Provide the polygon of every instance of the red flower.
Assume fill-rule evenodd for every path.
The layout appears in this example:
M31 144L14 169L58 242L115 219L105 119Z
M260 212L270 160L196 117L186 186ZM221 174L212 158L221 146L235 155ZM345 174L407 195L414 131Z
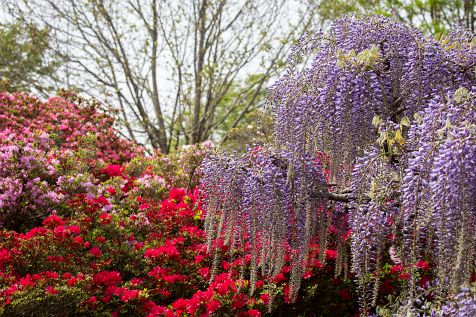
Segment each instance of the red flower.
M206 309L206 313L210 314L214 312L219 308L221 307L221 305L220 301L212 299L207 305Z
M55 227L64 225L64 222L59 216L55 215L50 215L50 216L43 220L42 224L46 227L55 228Z
M100 172L107 174L110 177L118 176L122 176L121 167L121 165L110 164L105 168L100 170Z
M303 276L304 279L308 279L312 277L313 275L312 271L309 270L305 272Z
M257 311L259 310L252 309L250 310L248 310L247 315L251 317L259 317L261 316L261 312Z
M95 284L107 286L111 286L121 282L122 280L121 276L120 276L119 272L113 271L102 271L97 273L93 276L93 280Z
M183 298L179 298L173 303L172 304L172 308L174 308L176 310L185 310L187 305L187 300Z
M80 234L81 230L79 226L69 226L68 228L67 226L67 231L71 234Z
M77 278L74 277L70 278L67 282L68 286L74 286L78 280Z
M45 288L45 292L50 294L55 295L59 293L53 286L48 286Z
M350 301L352 299L352 295L351 294L347 288L343 288L338 291L338 295L345 301Z
M117 193L116 189L112 187L108 187L106 190L109 194L114 195L118 194Z
M88 304L93 304L97 302L97 297L95 296L91 296L87 301Z
M419 285L422 287L426 287L428 286L430 281L430 277L425 275L426 276L421 277L419 281Z
M278 283L286 280L286 279L283 273L277 273L279 274L275 275L273 279L275 283Z
M146 250L144 254L145 259L146 258L156 258L162 255L165 255L171 258L176 258L180 257L180 253L176 246L172 245L171 245L168 240L165 246L161 246L157 248L151 248Z
M326 259L336 259L337 255L337 254L336 250L329 250L329 249L325 251L326 255Z
M186 194L186 193L185 189L181 188L175 188L171 190L169 195L169 199L172 199L176 201L174 202L178 202L182 201L182 200Z
M90 249L89 252L92 255L96 257L100 257L102 253L102 252L98 247L94 247Z
M198 271L198 275L199 274L206 279L210 276L210 269L205 267L204 268L200 268Z
M106 213L102 213L99 218L100 218L100 222L103 224L108 224L112 222L112 216L110 214Z
M269 302L270 298L270 296L269 295L265 293L266 294L262 294L260 297L260 298L263 302L263 303L267 304Z
M144 203L141 204L139 208L140 210L144 210L149 208L149 204L148 204L144 202Z
M224 270L229 270L231 266L230 265L227 261L223 260L222 262L222 266Z
M421 269L426 271L427 270L429 269L429 265L428 262L424 261L425 260L421 260L419 261L415 264L416 266L417 267Z
M390 278L389 280L388 278L384 280L381 285L380 288L383 294L391 294L395 291L395 287L391 284Z
M404 280L408 280L410 278L410 274L407 272L405 272L398 275L399 279Z
M200 263L205 257L202 255L197 255L196 257L195 255L194 262L195 263Z
M233 297L232 308L237 309L239 309L245 306L246 304L246 295L239 293Z
M127 302L132 299L133 299L139 295L139 290L135 290L123 289L123 293L121 297L121 299L123 302Z
M403 266L400 264L396 264L391 267L390 272L392 274L398 273L402 271L403 271Z
M34 286L35 284L32 280L31 276L32 275L28 274L23 278L20 278L19 283L21 287L23 287Z

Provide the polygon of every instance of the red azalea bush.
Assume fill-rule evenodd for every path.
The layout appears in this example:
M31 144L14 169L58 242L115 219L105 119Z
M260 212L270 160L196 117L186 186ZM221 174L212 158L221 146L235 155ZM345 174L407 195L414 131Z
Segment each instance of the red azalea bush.
M211 271L214 254L209 254L206 249L204 232L201 228L203 217L196 191L187 193L182 189L171 189L168 198L162 201L146 199L109 190L104 196L88 197L82 194L76 195L67 205L76 212L75 217L67 218L52 215L43 220L42 225L23 233L2 230L0 242L0 274L1 296L0 309L6 317L39 314L43 316L82 315L99 315L114 312L126 316L205 316L215 314L222 315L259 316L276 307L291 312L299 308L296 304L287 306L289 287L289 265L284 266L282 272L273 278L273 289L260 278L255 283L255 292L250 296L249 265L251 258L244 250L235 254L233 259L225 255L219 257L221 263L215 273ZM318 298L321 310L342 314L356 309L350 280L334 279L333 258L334 252L328 249L326 266L318 261L318 247L313 245L313 256L305 276L305 286L320 285L319 290L303 291L310 300ZM230 247L223 245L223 241L216 241L224 255ZM116 168L109 166L104 173L111 172ZM213 274L214 280L209 284L209 279ZM129 191L134 192L135 185Z

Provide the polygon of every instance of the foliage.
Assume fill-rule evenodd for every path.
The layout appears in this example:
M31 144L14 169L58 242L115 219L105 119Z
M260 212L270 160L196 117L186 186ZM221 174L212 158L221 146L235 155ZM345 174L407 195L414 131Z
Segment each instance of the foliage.
M383 0L379 1L371 0L361 0L339 1L324 0L319 3L317 10L322 19L326 21L332 21L347 14L354 14L358 15L371 14L380 14L388 16L392 14L396 16L401 20L413 25L426 32L437 33L443 32L444 33L461 25L474 32L476 24L475 23L474 9L475 3L471 0L421 0L417 1L401 0Z
M0 24L0 75L0 91L28 91L35 90L42 91L50 89L47 86L40 84L41 80L48 76L52 76L57 66L57 61L45 59L46 51L50 44L50 31L46 28L40 28L34 25L25 26L19 23L13 24Z
M244 118L242 123L236 127L230 129L227 133L222 142L221 149L231 152L235 151L239 153L245 153L247 144L263 145L271 143L273 137L272 133L273 129L273 115L267 111L263 111L257 110L250 113Z

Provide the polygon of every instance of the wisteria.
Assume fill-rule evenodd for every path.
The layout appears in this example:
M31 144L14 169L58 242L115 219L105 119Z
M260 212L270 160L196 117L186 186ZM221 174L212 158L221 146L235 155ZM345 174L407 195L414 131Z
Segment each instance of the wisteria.
M289 151L301 153L323 151L332 156L332 181L349 187L351 173L356 157L363 154L364 148L375 139L375 130L371 123L375 115L397 121L425 108L428 102L436 96L464 87L469 88L474 82L475 48L470 43L472 35L458 31L440 42L396 21L382 17L369 17L364 19L344 18L336 21L328 34L319 33L313 37L304 37L293 54L287 72L272 88L269 100L276 114L275 143ZM310 59L310 65L301 70L303 66L295 61ZM314 56L309 56L309 52L316 52Z
M408 147L415 149L408 152L408 166L403 177L402 190L402 200L403 224L405 228L402 252L407 262L413 262L426 255L434 257L439 283L443 290L456 292L460 286L469 283L470 277L476 266L475 261L476 239L476 97L475 92L462 88L452 94L448 94L445 99L438 98L431 102L427 108L416 116L421 119L410 128Z
M298 157L286 152L257 147L240 157L218 155L212 156L206 160L203 166L202 192L205 197L206 218L205 229L209 240L208 245L212 246L212 239L219 238L223 239L225 244L230 244L230 254L237 248L248 244L251 255L251 281L253 286L258 268L264 276L270 277L279 273L285 261L285 255L290 254L292 287L290 297L295 298L308 259L310 242L317 237L324 237L319 241L320 249L324 251L326 233L330 224L326 210L327 202L327 191L323 174L319 163L309 157Z
M462 285L467 285L475 271L476 238L476 96L476 42L474 34L461 30L436 38L425 36L418 31L395 20L382 17L368 17L361 19L347 17L337 21L329 32L303 37L293 50L286 73L272 88L268 100L275 114L274 150L251 151L243 157L221 156L210 157L204 166L203 186L209 244L220 236L229 244L249 242L255 265L269 275L282 265L283 243L288 243L306 256L306 245L315 237L324 247L329 233L326 229L344 214L348 217L351 230L351 263L358 285L362 315L369 314L376 304L382 288L391 289L380 280L384 261L394 262L395 270L409 284L403 293L408 295L407 307L412 310L414 299L427 291L428 285L418 272L427 260L435 270L435 284L441 296L455 295ZM307 171L316 153L324 153L329 159L325 167L331 174L325 178L318 172ZM312 191L300 188L315 188L309 184L318 184L320 189L317 201ZM299 244L295 244L290 233L297 233ZM346 249L338 247L340 260ZM290 186L290 174L297 185ZM295 276L300 278L297 265Z

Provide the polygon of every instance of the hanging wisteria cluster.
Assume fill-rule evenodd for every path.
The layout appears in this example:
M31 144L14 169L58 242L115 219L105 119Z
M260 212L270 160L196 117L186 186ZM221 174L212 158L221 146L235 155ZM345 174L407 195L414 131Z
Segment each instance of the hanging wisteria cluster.
M269 100L276 114L275 143L291 151L300 153L322 151L330 154L332 158L332 181L349 186L352 166L356 157L363 154L364 148L375 139L375 130L371 123L375 115L397 121L424 108L433 97L463 87L469 88L474 82L474 47L468 42L470 35L460 32L451 35L442 42L422 35L418 30L406 26L396 21L382 17L371 17L363 19L345 18L336 21L328 34L318 34L312 37L304 37L294 51L285 74L272 88ZM308 67L298 62L308 60L310 52L315 52Z
M456 293L461 285L469 282L471 274L476 267L476 87L471 91L461 88L443 98L437 98L429 103L428 107L417 115L418 119L409 131L408 147L410 151L407 155L408 165L403 176L402 189L402 219L405 230L403 238L402 257L411 264L425 256L433 256L437 272L439 287Z
M419 290L416 284L416 264L424 260L430 262L436 273L436 284L440 295L457 294L461 286L467 285L476 267L476 37L471 33L461 30L436 38L425 36L415 29L383 17L370 17L359 19L349 17L338 20L327 34L320 33L302 38L293 50L286 73L272 88L268 101L275 113L275 143L272 150L252 151L240 158L222 155L209 158L204 167L203 187L207 213L207 233L210 240L223 236L230 244L251 242L255 266L270 275L282 266L283 245L287 243L302 254L296 264L305 258L309 241L314 237L325 244L329 220L347 211L352 232L351 247L352 270L356 276L359 287L362 313L367 314L376 303L380 287L379 274L384 259L404 268L410 274L407 306L411 310ZM330 177L324 180L319 168L311 164L316 153L325 153L329 158ZM294 279L300 278L299 266L295 265Z
M251 270L250 285L254 285L258 268L264 276L270 277L278 274L284 265L286 253L290 254L292 287L290 297L295 297L303 274L308 256L311 239L317 236L324 236L329 227L324 225L328 216L325 209L327 198L327 191L320 164L311 158L293 155L292 153L256 147L240 157L221 155L210 156L203 164L202 192L205 197L206 222L205 227L210 249L213 239L220 238L230 245L230 255L233 256L234 251L248 244L251 255ZM325 239L319 242L324 250Z

